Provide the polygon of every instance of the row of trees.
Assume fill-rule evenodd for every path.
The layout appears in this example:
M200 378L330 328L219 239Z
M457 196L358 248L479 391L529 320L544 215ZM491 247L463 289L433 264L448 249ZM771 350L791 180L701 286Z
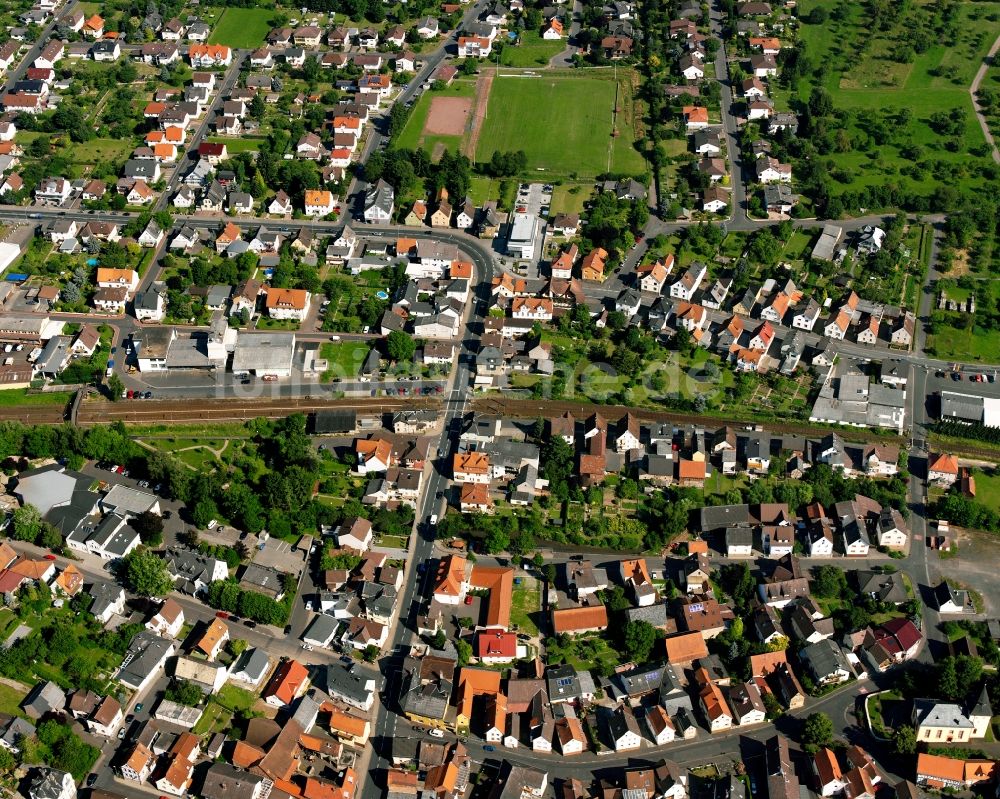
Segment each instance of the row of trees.
M446 150L435 164L423 148L417 150L397 149L372 153L365 166L365 178L372 183L384 178L400 195L415 194L422 180L424 190L436 195L441 188L445 188L453 202L459 202L470 193L473 164L468 157Z
M215 581L209 587L207 602L211 607L232 613L259 623L283 626L287 621L291 612L291 605L297 588L294 577L290 575L282 575L285 581L283 601L278 601L273 598L258 592L242 589L236 580L231 579Z

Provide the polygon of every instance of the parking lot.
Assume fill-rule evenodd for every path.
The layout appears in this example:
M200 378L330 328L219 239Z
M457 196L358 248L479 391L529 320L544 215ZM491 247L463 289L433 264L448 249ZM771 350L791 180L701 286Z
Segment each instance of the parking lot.
M537 183L525 184L521 183L518 188L516 203L516 211L544 217L548 217L552 196L553 185Z

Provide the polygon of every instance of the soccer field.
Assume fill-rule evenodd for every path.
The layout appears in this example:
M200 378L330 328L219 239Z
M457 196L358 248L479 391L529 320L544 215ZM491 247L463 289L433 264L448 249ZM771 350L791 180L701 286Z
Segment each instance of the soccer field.
M618 137L612 138L612 113L615 102L615 83L611 80L583 77L510 77L501 75L493 81L489 99L488 112L476 150L476 161L489 161L494 151L526 151L529 169L546 171L558 175L576 175L591 177L609 171L609 147L611 151L610 172L640 174L646 170L645 160L634 148L635 131L632 122L632 101L624 92L619 96Z
M271 28L269 21L274 13L273 9L258 8L243 8L229 7L224 10L209 39L209 43L227 45L234 48L256 48L262 45Z

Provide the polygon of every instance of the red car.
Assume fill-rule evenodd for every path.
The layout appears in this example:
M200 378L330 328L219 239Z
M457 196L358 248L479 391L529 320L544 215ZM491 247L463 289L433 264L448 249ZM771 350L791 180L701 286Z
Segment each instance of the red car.
M56 556L52 553L44 555L44 559L50 561L54 561L56 560Z
M217 618L219 618L225 620L229 618L229 614L226 612L220 611L215 614Z
M472 596L467 596L465 597L464 604L467 605L471 605L473 601L473 600Z
M128 400L129 399L133 399L134 397L134 391L132 390L128 390L126 395Z

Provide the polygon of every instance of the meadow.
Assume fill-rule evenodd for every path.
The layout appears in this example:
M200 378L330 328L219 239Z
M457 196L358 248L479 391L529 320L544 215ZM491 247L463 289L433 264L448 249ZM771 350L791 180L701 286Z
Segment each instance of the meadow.
M850 138L850 147L832 155L833 194L857 190L863 187L891 183L927 195L946 183L962 188L979 188L984 184L979 170L987 161L984 139L973 112L968 85L1000 30L1000 2L956 3L953 15L945 19L935 5L917 1L882 30L874 24L866 5L858 1L804 0L800 5L801 26L798 35L810 66L793 91L781 88L774 92L780 107L795 108L806 101L816 86L828 90L835 110L847 112L842 127ZM953 131L946 134L933 127L932 114L956 112L966 114ZM822 23L809 23L814 12L829 15Z
M270 21L274 14L273 9L261 8L245 8L227 7L215 26L209 39L210 44L223 44L235 48L253 49L262 45L271 28Z
M535 67L547 65L551 58L566 49L566 40L544 40L537 31L526 31L521 33L519 43L515 45L509 44L504 46L500 59L501 65L512 67Z
M451 85L443 88L423 92L415 104L403 130L393 141L394 148L415 150L422 148L433 154L444 149L458 151L463 144L463 137L459 136L425 134L425 128L433 99L437 97L459 97L472 99L475 95L476 79L455 79Z
M619 96L618 137L612 138L612 112L615 104L616 86L613 81L596 77L559 77L523 78L501 75L493 82L489 100L489 109L476 150L476 161L489 161L494 151L524 150L528 157L528 170L563 176L593 177L608 171L627 174L642 174L646 167L643 157L634 148L635 132L631 119L631 97Z

